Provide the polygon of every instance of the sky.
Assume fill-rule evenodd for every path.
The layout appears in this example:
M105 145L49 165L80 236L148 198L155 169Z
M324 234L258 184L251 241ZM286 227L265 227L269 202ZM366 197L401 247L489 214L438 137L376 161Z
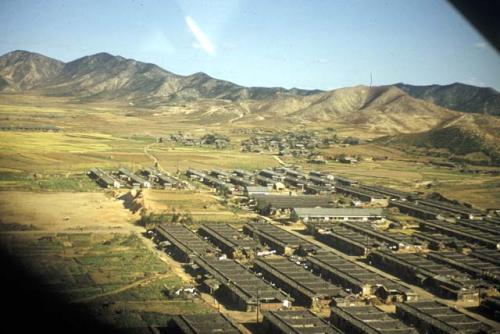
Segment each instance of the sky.
M412 84L447 84L458 82L500 89L500 56L482 36L444 0L352 0L348 1L320 0L221 0L199 1L161 0L73 0L69 1L47 0L0 0L0 54L20 49L39 53L67 62L83 56L103 52L156 64L169 71L183 75L204 72L213 77L231 81L241 85L329 90L346 86L369 85L371 75L374 86L402 82Z

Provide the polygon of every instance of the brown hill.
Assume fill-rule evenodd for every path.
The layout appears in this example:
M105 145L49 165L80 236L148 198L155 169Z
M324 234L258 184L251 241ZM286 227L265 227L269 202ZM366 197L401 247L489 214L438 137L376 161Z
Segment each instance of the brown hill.
M250 113L239 121L244 122L248 118L257 115L264 119L285 119L296 122L324 123L325 125L333 123L348 125L358 128L363 131L368 131L374 135L406 133L428 130L441 123L455 117L459 114L427 102L412 98L398 88L391 86L374 87L356 86L357 87L343 88L328 92L324 92L307 96L285 96L253 102L250 106Z
M33 53L25 51L14 51L0 57L0 75L10 85L22 91L29 90L34 90L44 95L65 96L71 96L83 102L90 101L125 101L140 105L152 107L174 101L190 101L200 99L223 99L227 100L256 99L261 99L283 94L302 96L320 92L317 90L311 91L295 89L252 87L243 87L230 82L213 78L203 73L197 73L187 76L180 76L165 70L155 65L104 53L86 56L65 64L59 61Z
M32 89L44 83L49 79L57 75L63 67L64 63L60 61L35 53L17 50L19 51L14 51L0 57L0 76L7 84L0 85L0 91L9 86L13 90L27 90Z
M485 115L463 114L428 131L416 133L399 135L390 137L380 138L378 141L385 144L421 147L431 149L445 149L454 154L467 158L471 161L476 160L488 160L493 164L500 164L500 120L498 117Z
M500 116L500 93L493 88L485 87L479 87L458 83L447 85L438 85L418 86L408 85L400 83L395 85L414 97L425 100L444 107L454 110L471 113L480 113Z
M358 86L328 91L254 87L243 87L230 82L213 78L204 73L182 76L167 71L155 65L104 53L83 57L68 63L64 63L41 55L24 51L15 51L0 57L0 89L5 93L11 91L28 91L32 94L67 96L80 102L101 101L111 101L153 108L165 115L177 113L189 118L190 122L209 123L262 123L268 126L286 126L298 124L317 126L330 126L341 125L368 138L391 135L389 142L406 142L414 145L449 146L450 150L488 152L489 156L493 156L498 138L494 132L496 120L477 116L466 118L462 113L438 106L430 101L441 101L440 104L458 109L460 104L477 105L483 96L466 86L470 98L454 96L463 94L462 86L448 87L443 94L439 89L418 89L405 86L386 86L374 87ZM496 110L499 101L491 98L486 104ZM434 98L439 90L441 99ZM396 135L417 133L411 136Z

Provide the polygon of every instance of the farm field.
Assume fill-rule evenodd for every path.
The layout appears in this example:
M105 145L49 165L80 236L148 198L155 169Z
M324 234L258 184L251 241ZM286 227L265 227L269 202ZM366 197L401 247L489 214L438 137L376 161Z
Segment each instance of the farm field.
M189 334L391 333L426 334L436 332L482 334L500 333L500 80L498 46L487 21L497 8L463 6L455 1L436 3L385 1L383 5L361 2L348 6L345 1L291 2L280 4L239 1L127 1L120 4L29 0L0 2L4 35L0 39L0 194L0 286L3 305L2 332L66 333Z
M145 146L150 145L149 152L157 158L163 168L170 172L192 168L206 169L215 168L223 169L240 168L250 170L280 165L270 153L257 154L240 152L239 142L251 136L242 134L241 130L250 129L252 125L235 123L231 128L224 124L213 123L204 125L188 122L190 114L181 112L170 114L168 118L162 116L166 110L184 107L165 106L163 111L132 107L125 107L110 103L90 103L83 105L64 98L43 97L8 94L0 102L0 115L6 125L26 124L53 125L61 128L61 132L51 133L0 132L0 189L49 190L93 191L92 185L85 182L83 174L90 168L115 169L119 167L126 167L133 171L153 163L144 153ZM458 171L427 164L426 160L396 149L374 144L344 146L321 150L325 156L340 154L371 156L387 156L389 160L368 162L352 165L333 163L325 165L313 165L306 163L304 159L284 158L285 162L311 169L321 169L377 184L384 184L407 190L436 191L446 194L456 194L458 200L467 201L482 208L495 206L499 192L499 177L463 174ZM223 133L231 138L231 146L225 150L217 150L205 147L186 147L169 144L155 144L157 136L161 136L182 131L198 136L208 133ZM304 124L295 124L289 128L277 125L254 123L266 130L290 130L304 128ZM33 181L33 174L40 174L42 181ZM431 189L424 188L427 183L433 183ZM322 129L312 123L310 129ZM336 133L341 134L343 130L339 128Z
M0 102L0 115L6 125L28 124L58 126L59 132L42 132L0 131L0 245L44 280L46 289L57 291L63 298L90 311L95 318L121 328L159 326L164 325L172 314L213 312L215 303L206 295L199 297L176 296L174 291L193 284L192 278L182 268L144 236L145 230L139 223L146 214L181 215L193 230L202 223L228 223L239 228L257 214L236 206L237 199L221 194L200 182L188 179L184 174L187 169L212 170L244 169L250 171L275 167L285 164L300 167L305 171L320 170L347 177L371 184L388 186L403 190L427 193L438 192L447 197L466 202L483 209L497 206L500 195L500 176L462 173L458 170L431 165L427 159L400 150L371 143L342 147L338 145L320 151L325 157L341 154L387 157L387 160L364 160L356 164L343 164L331 160L323 165L309 163L305 157L277 156L272 152L250 153L241 151L241 142L253 136L251 124L235 124L231 128L225 123L188 122L189 115L182 112L164 118L161 111L126 107L109 104L79 104L60 98L38 99L32 96L22 101L13 94ZM184 189L143 189L137 192L126 189L103 189L86 175L91 167L111 171L124 167L133 172L153 165L190 184ZM223 134L231 140L228 148L218 150L211 146L184 146L171 141L159 142L160 138L181 131L199 138L210 133ZM304 123L288 128L279 124L261 122L255 124L264 128L264 133L275 130L291 131L304 128ZM253 322L254 314L229 310L235 319ZM357 133L352 129L338 129L337 134L351 135Z
M118 327L146 327L152 325L163 325L168 319L168 314L185 311L205 313L210 311L210 307L198 299L186 299L182 296L175 296L174 292L183 286L183 281L173 273L169 266L154 255L135 234L117 233L38 233L25 232L1 234L0 239L3 246L25 266L44 282L43 288L72 303L79 303L84 306L100 320Z
M185 170L189 168L206 169L211 169L215 168L222 169L233 169L237 168L249 170L261 169L269 167L273 167L279 165L271 154L244 153L235 149L221 150L209 149L202 147L189 147L163 148L157 144L150 152L154 154L159 160L161 165L171 172L176 171L177 167L181 170Z

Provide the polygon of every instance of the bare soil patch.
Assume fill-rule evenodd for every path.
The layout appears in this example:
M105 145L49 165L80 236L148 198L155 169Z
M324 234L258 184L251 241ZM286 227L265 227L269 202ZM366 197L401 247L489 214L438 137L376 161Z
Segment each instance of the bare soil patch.
M106 230L127 229L138 229L131 222L138 218L124 208L122 202L104 193L82 193L60 192L41 193L9 191L10 192L0 192L0 216L3 224L18 224L32 226L38 229L51 231L72 230L85 230L102 229Z

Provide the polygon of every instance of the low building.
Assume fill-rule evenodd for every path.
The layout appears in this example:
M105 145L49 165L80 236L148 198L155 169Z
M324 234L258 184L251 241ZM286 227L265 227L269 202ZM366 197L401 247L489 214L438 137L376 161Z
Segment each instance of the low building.
M356 180L351 179L344 177L338 176L334 176L334 180L336 184L340 185L349 186L353 185L358 184L358 181Z
M389 205L389 201L387 196L367 190L361 188L357 186L354 187L350 186L337 185L335 188L336 192L349 196L356 198L364 202L368 202L368 203L380 205L385 207Z
M292 209L291 215L291 219L295 221L300 220L305 223L312 222L323 222L346 221L364 221L377 220L385 217L383 209L379 208L306 208L302 208L298 207Z
M266 280L271 282L284 291L289 292L297 304L319 310L329 306L334 299L338 297L345 297L346 294L343 289L326 281L300 266L283 257L277 258L257 258L254 262L254 271L261 273Z
M425 200L420 199L416 202L422 204L426 206L435 208L442 211L449 212L454 215L458 215L460 218L465 219L476 220L480 220L484 218L485 214L479 210L473 208L465 207L460 205L452 204L447 202L427 199Z
M259 243L268 247L280 254L291 255L295 253L300 253L305 254L319 250L318 246L298 236L269 223L254 221L253 222L249 222L243 226L243 232L259 242Z
M332 198L328 196L306 195L299 195L295 196L285 195L255 195L253 197L257 203L256 208L261 214L289 214L294 207L307 207L311 208L318 207L331 207Z
M266 195L270 193L270 189L269 187L259 186L247 186L246 185L244 194L248 196L259 195Z
M96 181L100 186L107 188L119 188L122 186L120 182L109 175L109 174L98 168L92 168L88 173L89 177Z
M393 253L385 251L374 251L369 254L368 259L372 265L382 270L392 274L412 284L416 284L443 298L447 298L470 303L479 303L479 291L488 288L488 284L484 281L472 278L471 276L452 267L446 264L439 263L428 257L421 254L399 253Z
M272 179L276 181L283 181L285 177L285 175L272 170L266 169L259 171L259 175L263 176L264 177Z
M209 240L226 254L230 258L249 258L253 257L256 250L260 248L258 242L249 236L242 233L232 226L228 224L219 223L217 224L205 224L199 227L198 233Z
M152 186L151 185L150 181L146 180L143 178L135 174L124 168L119 168L118 173L122 179L129 183L132 187L140 188L149 188Z
M492 333L490 327L462 313L456 309L439 302L438 301L424 301L401 303L396 303L396 316L417 329L421 333L430 333L451 334L460 333L481 334Z
M255 311L257 307L262 310L276 310L282 308L285 303L290 306L294 300L272 285L256 275L246 267L233 260L218 260L214 258L195 257L193 260L195 265L199 269L196 274L201 274L209 278L218 282L216 289L212 289L211 293L221 302L232 308L247 312Z
M336 329L309 310L286 310L284 311L273 311L265 312L262 326L266 334L288 334L292 333L301 334L310 334L314 333L331 334L343 333Z
M191 179L202 181L207 175L205 172L196 170L190 168L186 171L186 175Z
M361 266L357 262L349 260L330 252L324 251L320 251L315 254L307 257L309 267L317 274L324 279L330 281L334 284L339 285L353 293L360 294L365 297L376 296L383 301L386 302L414 300L418 299L418 295L407 287L397 282L391 280Z
M480 313L498 322L500 322L500 297L489 297L482 300L478 309Z
M406 201L393 200L389 202L389 207L396 207L402 213L422 219L429 220L443 220L447 217L440 211L434 208L425 206L423 205Z
M188 263L191 262L193 256L205 256L203 257L213 256L218 253L218 250L205 240L200 237L186 226L182 224L174 223L165 223L156 226L154 230L157 236L157 241L160 243L166 241L171 255L174 258L179 261Z
M230 176L229 178L229 182L236 186L243 187L254 186L255 184L254 182L248 179L242 177L236 176Z
M403 201L411 199L416 197L416 193L405 192L391 188L379 186L360 185L359 187L361 188L372 192L381 194L390 198L391 199L403 200Z
M216 313L210 314L203 314L181 315L175 316L169 321L167 329L168 333L183 334L195 334L214 333L235 334L239 334L243 333L240 331L236 322L225 315L221 313Z
M157 182L162 186L165 188L171 188L178 183L175 180L168 176L163 174L158 174L157 177L156 182Z
M358 306L346 307L334 306L331 308L330 323L337 327L345 333L354 334L418 334L417 330L409 326L399 319L394 316L384 312L374 306L370 305L366 306Z

